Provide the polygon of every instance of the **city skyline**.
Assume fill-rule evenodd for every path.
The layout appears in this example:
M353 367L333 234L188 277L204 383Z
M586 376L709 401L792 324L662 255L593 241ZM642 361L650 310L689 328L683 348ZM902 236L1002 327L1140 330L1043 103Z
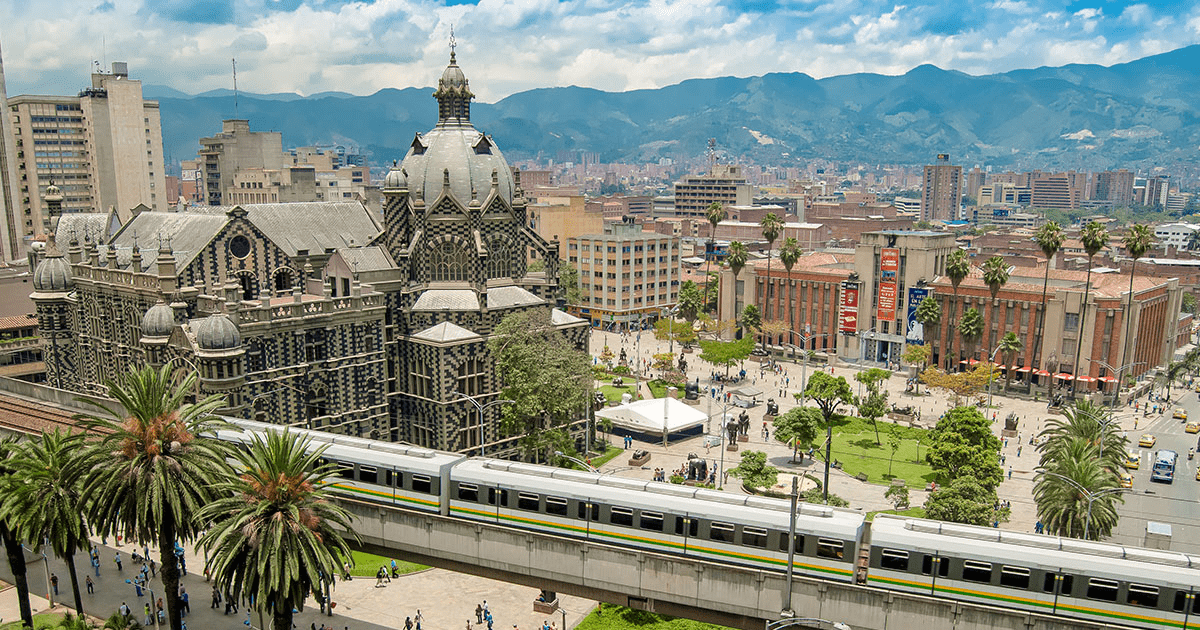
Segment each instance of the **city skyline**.
M147 85L165 86L191 94L233 86L231 58L237 58L239 88L247 92L312 94L327 91L367 94L389 87L428 87L428 80L445 62L451 25L457 36L460 56L476 75L490 77L478 96L485 103L531 88L577 85L611 91L661 87L689 79L801 71L817 78L862 72L900 74L925 63L976 75L1085 62L1110 66L1200 42L1200 6L1183 1L1158 3L1042 0L895 3L866 0L853 3L811 2L788 3L667 0L646 5L610 2L413 2L349 2L302 0L229 0L204 4L173 0L132 2L68 0L51 18L37 4L0 6L2 23L21 26L0 31L10 94L74 92L95 62L127 61Z

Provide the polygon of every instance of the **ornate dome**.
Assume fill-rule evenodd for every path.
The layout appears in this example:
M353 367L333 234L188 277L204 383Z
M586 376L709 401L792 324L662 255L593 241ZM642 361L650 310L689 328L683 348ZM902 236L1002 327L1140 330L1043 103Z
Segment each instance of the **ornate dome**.
M227 350L236 348L241 345L241 336L237 327L228 316L219 313L211 315L200 321L196 328L196 338L199 348L203 350Z
M141 330L144 337L159 338L169 337L173 331L175 326L173 310L164 302L160 301L148 309L144 315L141 324Z
M447 185L451 193L463 207L469 205L473 190L481 202L489 196L494 176L499 195L511 204L516 186L509 165L494 142L471 125L469 118L469 103L473 96L468 89L466 77L458 67L452 52L450 64L439 81L439 86L434 95L439 101L439 120L435 128L424 134L417 134L401 165L411 194L421 196L427 204L433 204Z
M385 177L383 182L382 189L390 189L397 190L407 188L407 183L405 175L403 171L397 164L393 163L391 168Z
M62 292L69 291L73 286L73 280L70 265L62 256L49 256L40 261L35 269L33 279L34 289L39 292Z

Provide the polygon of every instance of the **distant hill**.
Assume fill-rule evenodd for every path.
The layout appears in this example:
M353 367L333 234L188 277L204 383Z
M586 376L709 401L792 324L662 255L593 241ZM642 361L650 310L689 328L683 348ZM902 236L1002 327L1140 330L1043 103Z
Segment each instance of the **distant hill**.
M694 79L658 89L615 93L578 87L536 89L514 94L493 104L476 103L471 111L474 124L494 137L509 157L554 156L560 151L580 150L598 153L603 161L649 161L664 157L687 159L702 153L710 137L730 156L751 156L756 162L783 164L794 158L825 158L880 163L926 163L935 153L950 152L955 163L1021 168L1106 168L1112 166L1198 164L1200 153L1200 46L1193 46L1115 66L1072 65L975 76L923 64L898 77L864 73L816 79L802 73L781 73L743 78ZM437 120L431 88L385 89L365 97L330 91L305 98L295 94L238 95L238 117L251 119L252 129L282 131L285 146L329 143L361 146L377 164L403 157L415 133L429 129ZM198 139L219 131L222 119L233 117L233 94L224 89L190 97L169 88L145 86L147 96L160 100L165 148L171 159L189 159L198 148ZM478 84L488 78L471 74L467 76Z

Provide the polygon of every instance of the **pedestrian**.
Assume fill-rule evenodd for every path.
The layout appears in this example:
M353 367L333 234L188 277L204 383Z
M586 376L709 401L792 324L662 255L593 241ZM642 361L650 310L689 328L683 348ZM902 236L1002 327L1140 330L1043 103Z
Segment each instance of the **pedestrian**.
M161 613L164 609L164 602L161 596L157 600L156 605L156 609Z
M483 610L481 605L477 603L475 611L476 619L476 623L482 624L483 620Z
M412 630L413 628L413 623L411 617L406 617L404 625L405 629L406 630Z
M153 620L151 608L149 601L144 605L145 617L145 621L144 626L149 626L153 624Z
M384 578L386 577L386 573L385 568L381 566L378 570L376 576L376 582L374 587L377 588L384 586Z
M53 593L56 597L59 593L58 584L59 581L57 575L51 572L50 579L51 585L52 587Z
M493 620L492 618L489 614L486 618L487 628L487 630L493 630Z
M482 609L485 615L486 616L490 616L490 612L486 598L482 603Z
M190 612L189 595L181 584L180 591L181 589L180 601L181 599L181 610L184 615Z
M219 607L221 603L221 595L219 589L214 585L212 589L212 596L210 609L215 609Z
M136 596L139 598L143 597L143 591L142 586L143 582L141 576L135 576L132 580L136 592Z
M94 582L89 574L85 579L86 588L89 595L94 594Z
M472 630L472 623L469 618L466 623L466 630Z
M1020 457L1022 452L1022 445L1018 445L1017 452L1017 456Z
M1013 470L1012 466L1010 465L1008 469L1008 479L1010 479L1012 478Z
M392 559L390 564L391 568L391 577L398 577L398 567L395 559Z
M120 606L118 610L122 617L126 619L130 617L131 613L130 609L124 601Z
M152 559L150 559L149 564L149 569L152 577L156 577L156 571L157 563Z
M119 572L123 571L123 567L122 562L120 551L116 551L114 555L114 561L117 567Z
M96 577L100 577L100 560L98 555L93 555L91 559L91 563L93 568L95 572Z

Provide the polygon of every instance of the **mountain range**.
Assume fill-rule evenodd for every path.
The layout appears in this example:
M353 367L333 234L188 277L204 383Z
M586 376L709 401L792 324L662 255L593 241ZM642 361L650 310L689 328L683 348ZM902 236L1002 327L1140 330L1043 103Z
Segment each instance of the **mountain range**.
M1079 64L1018 70L979 77L923 64L900 76L861 73L817 79L802 73L774 73L756 77L695 79L656 89L610 92L576 86L527 90L493 103L474 103L471 116L476 127L493 136L509 159L586 151L598 154L603 162L685 160L701 155L711 137L722 152L764 164L794 164L796 159L822 158L871 163L927 163L937 153L949 153L956 164L986 164L1000 168L1096 169L1200 164L1200 45L1195 45L1113 66ZM329 143L361 148L377 164L403 157L415 133L430 129L437 119L431 88L385 89L364 97L334 91L311 95L239 93L236 97L236 117L250 119L252 129L281 131L285 147ZM219 132L222 119L235 117L234 94L226 89L193 95L158 86L145 86L146 97L159 100L165 148L169 160L190 159L199 147L198 139ZM469 74L468 78L478 84L488 78Z

